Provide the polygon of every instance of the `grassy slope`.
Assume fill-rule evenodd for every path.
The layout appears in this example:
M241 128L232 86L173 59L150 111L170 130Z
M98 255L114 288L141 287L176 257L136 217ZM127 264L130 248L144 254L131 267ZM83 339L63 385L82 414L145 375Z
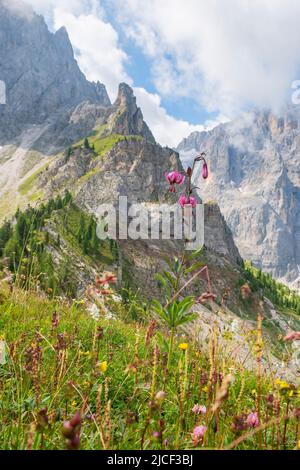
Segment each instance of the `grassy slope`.
M139 141L144 139L141 136L135 135L130 135L126 136L121 134L111 133L113 134L106 135L107 127L106 125L102 125L94 130L88 137L89 144L94 147L96 154L101 158L119 142L126 139L131 140L137 140ZM83 139L73 146L75 147L73 148L80 147L84 144L84 139Z
M289 399L290 388L279 391L271 377L264 377L260 384L256 375L248 372L227 358L222 357L221 351L214 358L206 353L193 339L189 340L189 354L178 350L178 337L170 373L165 371L166 335L163 331L156 333L149 344L145 344L146 327L122 319L128 318L126 309L115 303L110 309L121 319L110 322L102 318L97 326L83 307L77 304L68 305L60 300L49 300L33 293L29 294L16 290L13 296L8 295L7 287L3 286L0 297L0 332L9 344L15 345L15 351L6 365L0 367L0 393L3 419L0 425L1 448L63 448L64 444L60 431L63 419L69 418L79 408L84 415L96 415L84 419L82 430L82 448L139 448L144 440L144 448L161 448L164 439L168 439L167 448L186 448L192 446L191 433L195 424L207 424L208 429L204 443L206 447L221 448L233 441L236 437L231 428L235 415L249 412L257 407L257 390L261 389L259 396L262 412L261 421L267 420L266 396L270 390L280 401L280 410L282 417L288 402L290 408L296 406L295 392ZM101 269L113 262L109 248L104 246L95 259L84 255L75 238L81 212L74 208L67 215L67 231L64 211L59 211L49 219L49 224L62 239L66 246L58 252L71 265L80 258L85 264ZM233 369L235 376L228 399L222 405L219 429L215 434L215 416L197 417L190 411L197 401L210 409L219 385L217 378L219 373L224 375ZM296 444L295 430L295 420L290 421L284 438L284 423L281 419L281 436L273 438L273 426L269 428L263 438L268 448L281 447L295 448ZM102 136L103 129L89 137L89 142L94 145L97 158L101 159L123 136L116 135ZM246 306L240 302L237 275L228 266L224 286L232 285L231 278L236 292L232 302L238 310L243 308L254 321L253 305ZM167 394L162 410L154 408L149 415L149 402L157 391L164 389ZM256 435L242 442L238 448L261 448L260 436ZM40 411L46 407L51 425L42 432L38 424ZM58 332L65 334L68 345L63 354L57 352ZM50 329L53 310L59 311L60 319L58 331ZM27 194L34 194L36 175L28 181L22 189ZM43 354L35 365L30 363L33 353L28 347L35 349L41 347ZM159 430L159 419L163 416L164 420L163 439L153 437L152 433ZM104 327L104 338L98 342L95 338L96 326ZM108 360L108 372L101 372L97 363ZM68 381L73 381L76 388L67 386ZM101 393L102 406L96 398ZM103 415L106 409L106 425ZM163 375L156 370L165 370Z
M165 367L166 335L163 330L155 331L149 342L145 341L148 326L125 320L127 310L118 303L110 303L110 311L120 319L107 321L102 315L97 323L91 319L84 306L79 303L68 305L61 300L49 300L39 295L17 290L11 296L6 285L2 283L0 294L0 333L10 347L11 353L6 364L0 366L1 411L0 440L2 449L42 448L53 449L62 449L65 445L61 432L63 419L68 419L78 410L82 412L81 448L86 449L139 449L143 440L143 448L189 448L194 447L191 437L194 427L200 424L208 426L204 442L204 448L222 448L228 446L240 435L246 436L249 430L238 433L233 432L232 424L236 416L256 410L259 399L262 424L273 415L272 410L267 408L266 397L271 391L280 403L280 434L278 438L278 426L268 426L267 431L246 438L236 447L240 449L271 448L296 448L295 428L296 424L295 417L288 421L285 434L283 417L288 401L290 411L300 404L295 392L291 395L292 386L281 383L276 384L271 377L265 377L259 382L256 374L248 372L231 360L223 358L221 350L209 355L191 338L187 352L180 350L179 343L185 339L177 336L171 367L168 374ZM226 375L230 370L234 376L227 398L222 402L218 417L219 425L216 433L216 416L209 411L205 416L196 415L191 411L196 402L210 409L219 386L218 377ZM43 428L40 411L46 408L50 424ZM162 403L155 402L155 394L163 389L167 396ZM60 317L57 329L52 327L52 315L55 310ZM59 334L66 340L66 349L58 349ZM108 361L106 371L99 365L104 361ZM155 437L152 432L162 432L162 437ZM103 331L103 337L97 340L97 335ZM152 399L154 406L148 406ZM203 448L200 442L196 447Z
M77 296L78 292L82 292L89 283L94 280L95 274L105 269L111 269L115 259L108 241L100 241L97 251L92 254L84 253L82 245L78 242L77 233L81 218L83 218L87 227L90 219L88 215L81 210L74 204L71 204L65 208L54 211L46 223L45 228L50 234L49 245L47 251L50 251L54 260L55 270L60 293L64 293L73 297ZM68 279L62 282L62 271L66 270L67 265ZM60 237L60 246L57 246L57 238Z

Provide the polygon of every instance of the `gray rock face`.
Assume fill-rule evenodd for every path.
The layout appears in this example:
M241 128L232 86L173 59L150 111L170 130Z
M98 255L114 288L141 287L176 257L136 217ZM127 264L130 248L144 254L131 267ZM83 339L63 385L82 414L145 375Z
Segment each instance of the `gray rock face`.
M125 83L120 83L118 95L113 107L114 112L111 119L111 132L113 132L125 135L140 135L150 142L155 143L155 140L150 130L144 121L141 109L136 106L136 99L131 88Z
M4 143L19 135L26 127L35 124L40 124L57 114L62 120L71 118L75 108L81 103L88 102L105 108L111 105L107 94L104 85L88 82L79 68L74 56L72 47L66 29L63 27L54 34L50 33L43 18L33 13L29 7L20 13L18 9L14 8L5 0L0 0L0 79L6 83L7 96L6 105L0 106L0 142Z
M111 105L104 84L88 82L78 67L67 32L64 27L54 34L50 33L43 18L18 2L11 3L6 0L0 0L0 79L5 81L7 88L7 105L0 107L0 145L9 143L24 133L19 147L24 147L24 134L29 144L20 152L16 151L10 162L5 160L5 169L12 169L16 176L10 181L10 186L18 187L19 158L22 165L26 159L25 153L32 148L37 149L48 155L56 154L58 149L64 149L81 138L86 136L98 125L103 129L102 137L111 134L120 134L128 137L117 144L100 159L79 147L69 156L58 157L40 176L40 192L45 190L48 196L68 186L76 195L76 201L81 207L95 210L100 203L116 201L119 195L126 195L130 202L156 203L164 199L168 188L164 173L172 169L182 169L178 154L172 150L158 145L143 118L142 112L138 107L132 90L126 83L120 83L117 100ZM238 254L222 216L215 207L210 215L211 227L207 227L207 245L213 249L236 260ZM4 191L10 194L7 185Z
M210 169L210 179L200 183L200 176L196 177L195 183L199 183L201 196L205 199L212 199L217 201L233 234L236 243L243 258L252 260L256 266L272 273L274 277L283 281L300 290L300 155L299 151L300 137L300 113L298 109L287 109L281 118L276 117L269 112L257 112L244 117L238 121L221 125L208 132L194 133L180 143L178 150L184 160L189 161L196 152L203 151L207 152Z
M7 96L6 105L0 105L0 146L17 141L21 134L33 126L45 124L45 130L34 144L34 149L49 155L53 154L86 136L97 126L106 124L106 133L130 134L139 135L154 143L155 139L144 120L141 110L136 106L136 99L131 88L123 82L119 88L119 92L116 102L112 106L104 84L89 82L78 67L66 29L62 27L54 35L49 31L43 18L35 14L32 9L19 1L0 0L0 79L6 84Z
M46 188L49 195L66 188L76 193L75 201L82 209L97 213L98 206L104 203L118 205L118 196L127 196L128 204L135 203L145 203L149 211L154 210L158 202L176 204L180 193L174 194L168 193L168 184L165 178L165 173L172 169L183 171L178 153L145 140L126 139L119 142L100 160L94 157L92 152L82 148L75 149L74 153L70 156L65 155L54 162L42 175L40 181L40 188ZM229 259L234 263L240 261L240 255L233 241L232 235L217 205L208 203L205 207L205 214L204 241L207 248ZM169 252L183 248L173 241L167 243Z

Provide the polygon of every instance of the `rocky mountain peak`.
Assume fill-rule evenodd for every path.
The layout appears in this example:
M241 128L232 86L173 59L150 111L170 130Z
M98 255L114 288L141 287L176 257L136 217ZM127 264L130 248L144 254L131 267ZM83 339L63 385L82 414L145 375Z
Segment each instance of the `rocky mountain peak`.
M134 95L133 89L127 84L123 82L119 84L118 95L114 104L115 107L127 107L132 106L137 108L136 102L136 98Z
M109 107L111 106L111 102L106 89L105 85L101 83L99 81L95 83L95 88L98 95L103 106L105 107Z
M5 14L0 15L0 78L5 80L8 91L8 99L0 118L0 139L6 140L0 154L5 156L1 171L5 176L0 183L3 196L14 189L14 201L19 197L18 188L26 173L27 151L38 151L45 155L56 155L54 166L49 165L49 170L42 170L41 161L28 162L31 173L38 169L42 176L42 186L33 188L47 196L71 184L70 188L77 193L76 200L81 206L94 209L103 202L125 195L132 201L156 203L166 196L167 188L165 173L171 169L182 169L178 154L172 150L158 145L144 120L142 112L137 104L133 89L127 83L120 83L117 100L112 106L104 86L100 83L89 83L78 67L66 29L62 27L54 35L49 31L43 18L33 13L31 17L23 14L15 15L10 8L5 8ZM213 229L213 238L207 227L207 245L212 244L217 231L219 235L217 245L223 254L233 253L232 258L237 259L237 252L231 241L221 214L210 206L208 215ZM100 148L109 134L112 146L96 158L92 150L88 156L78 141L83 138L95 136L100 128L95 148ZM19 138L18 149L11 159L6 157L6 141L10 144L15 136ZM74 145L74 154L67 152L68 158L61 160L57 151ZM14 175L7 182L7 174ZM110 179L105 176L112 173Z
M6 0L0 0L0 80L5 81L7 93L6 105L2 107L0 117L0 144L7 143L17 137L31 125L41 125L56 114L56 118L63 122L62 126L66 128L68 119L78 105L85 102L104 107L111 105L103 85L90 83L81 71L74 57L72 46L66 29L62 27L54 34L49 31L43 17L34 13L30 7L20 1L11 3Z
M205 151L209 156L211 178L209 184L202 184L200 192L204 199L217 201L234 236L235 241L244 259L252 260L257 267L269 272L276 278L300 290L300 173L299 169L300 119L300 110L295 108L286 109L279 117L268 111L256 111L243 116L233 122L220 125L208 132L194 133L177 146L182 158L188 162L192 154L198 151Z
M63 25L61 28L56 31L54 35L54 39L55 43L60 51L64 53L65 55L70 57L70 59L74 59L74 55L73 50L69 36L67 31L65 27Z
M118 96L113 106L114 111L110 118L111 127L111 131L115 133L129 135L140 135L150 142L155 143L154 136L145 122L143 116L141 109L137 106L136 99L132 88L127 83L121 83L119 86Z

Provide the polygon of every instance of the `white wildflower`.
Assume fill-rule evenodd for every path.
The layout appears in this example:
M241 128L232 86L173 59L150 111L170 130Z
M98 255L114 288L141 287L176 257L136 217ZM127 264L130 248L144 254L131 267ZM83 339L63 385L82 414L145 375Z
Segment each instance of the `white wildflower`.
M235 333L238 333L240 330L240 322L236 319L232 321L231 326L231 331Z
M109 311L105 314L105 319L108 320L116 320L116 316Z
M92 318L96 321L98 321L100 316L100 312L99 309L96 304L92 304L88 309L89 312Z

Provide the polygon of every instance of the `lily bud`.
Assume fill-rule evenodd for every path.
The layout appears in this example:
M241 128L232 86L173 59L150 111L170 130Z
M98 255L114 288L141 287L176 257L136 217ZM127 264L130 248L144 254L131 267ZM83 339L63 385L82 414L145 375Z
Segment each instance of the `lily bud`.
M71 438L74 432L73 428L69 421L65 421L63 424L63 426L62 433L65 438Z
M77 425L78 427L81 423L81 415L79 411L77 411L73 417L72 417L70 421L70 424L74 429Z
M202 175L203 179L207 179L208 177L208 167L206 162L204 162L202 169Z
M68 449L71 450L78 450L80 446L80 437L78 434L73 437L71 438L73 439L68 440L66 444Z

